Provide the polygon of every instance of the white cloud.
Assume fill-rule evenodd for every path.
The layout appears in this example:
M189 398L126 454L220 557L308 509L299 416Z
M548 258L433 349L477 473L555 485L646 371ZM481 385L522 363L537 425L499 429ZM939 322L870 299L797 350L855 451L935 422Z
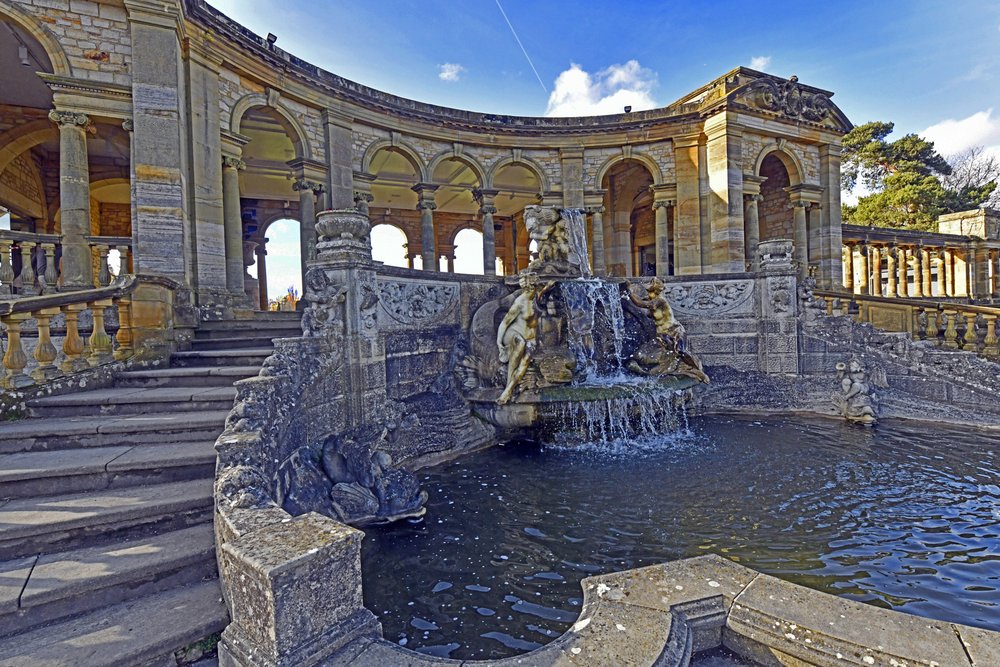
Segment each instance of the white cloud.
M442 81L451 82L458 82L461 74L466 70L462 65L453 63L446 63L441 65L440 66L439 77Z
M932 142L939 153L946 156L955 154L975 146L984 146L992 152L1000 149L1000 117L994 117L992 108L983 111L977 112L965 118L959 119L947 119L925 129L920 135Z
M753 69L763 71L767 69L770 65L772 60L772 56L756 56L751 59L750 66Z
M634 59L622 64L613 65L592 75L574 63L557 77L547 105L546 115L559 117L615 114L622 113L625 106L631 106L633 111L649 110L658 106L651 93L658 83L656 73L643 67Z

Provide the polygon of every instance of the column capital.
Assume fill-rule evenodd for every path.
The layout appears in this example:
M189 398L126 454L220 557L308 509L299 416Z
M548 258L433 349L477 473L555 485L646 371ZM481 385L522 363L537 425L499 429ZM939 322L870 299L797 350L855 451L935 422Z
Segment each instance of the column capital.
M87 114L69 111L55 109L50 111L48 116L51 121L61 126L78 126L86 130L91 124L91 120Z
M439 186L435 184L425 183L419 183L411 187L411 190L418 194L422 198L432 198Z
M763 195L756 193L744 193L744 201L749 202L758 203L764 199Z
M353 194L353 200L356 202L363 202L370 205L374 200L374 195L369 192L355 190Z
M498 211L495 205L489 204L484 204L480 206L479 212L484 215L495 215Z
M122 123L122 127L125 131L130 133L134 131L134 122L132 118L127 118Z
M652 208L654 211L661 208L667 208L675 205L675 200L671 199L660 199L662 200L657 200L652 203Z
M602 205L592 205L594 206L589 206L585 208L585 212L592 215L595 214L603 214L605 211L605 207Z
M499 189L495 189L473 188L472 193L473 199L482 206L492 204L495 197L499 193Z
M246 162L239 157L224 155L222 158L222 162L223 168L235 169L239 171L246 169Z
M295 192L302 192L311 190L314 194L319 195L325 191L325 185L319 182L309 180L305 178L299 178L293 182L292 187Z
M421 211L426 210L432 211L436 210L437 206L435 202L429 201L424 201L422 200L417 203L416 209Z

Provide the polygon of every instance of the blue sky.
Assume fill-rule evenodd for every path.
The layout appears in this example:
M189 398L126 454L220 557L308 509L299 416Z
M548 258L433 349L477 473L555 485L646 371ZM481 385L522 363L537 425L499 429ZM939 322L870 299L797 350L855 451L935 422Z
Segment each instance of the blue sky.
M384 91L427 102L478 111L523 115L580 115L618 112L628 103L636 110L666 105L736 66L745 64L785 78L796 73L802 82L835 92L835 101L856 125L871 120L895 121L897 133L918 132L933 140L945 156L980 144L1000 154L1000 0L866 0L774 2L723 0L682 1L499 0L534 67L534 71L507 24L496 0L208 0L216 7L261 35L276 33L279 47L337 74Z
M548 1L500 0L541 78L540 84L507 26L495 0L336 0L209 0L221 10L260 34L276 33L279 46L337 74L386 91L427 102L496 113L545 115L547 111L610 110L593 104L614 94L637 107L667 104L735 66L756 63L777 76L798 75L803 82L836 92L835 100L855 123L875 119L895 121L899 130L919 132L948 121L966 121L964 125L935 128L944 151L961 150L963 141L1000 146L1000 2L983 0L797 2L697 1L679 2L568 0ZM548 102L558 80L564 106L554 110Z

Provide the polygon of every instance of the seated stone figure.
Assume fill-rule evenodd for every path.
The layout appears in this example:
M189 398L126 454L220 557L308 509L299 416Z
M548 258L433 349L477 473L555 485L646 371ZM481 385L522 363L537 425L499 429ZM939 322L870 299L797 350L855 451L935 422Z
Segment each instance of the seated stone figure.
M521 293L514 301L498 327L496 338L500 361L507 364L507 383L497 402L502 405L510 401L525 376L533 358L538 324L537 302L552 286L551 284L540 290L530 274L525 273L520 276Z
M629 370L637 374L653 376L672 375L690 377L706 384L710 380L704 372L701 362L686 349L686 340L684 327L675 319L668 301L663 295L664 285L659 279L653 278L646 287L647 299L641 299L628 289L628 295L633 304L645 310L656 326L656 337L643 343L633 355L628 365Z

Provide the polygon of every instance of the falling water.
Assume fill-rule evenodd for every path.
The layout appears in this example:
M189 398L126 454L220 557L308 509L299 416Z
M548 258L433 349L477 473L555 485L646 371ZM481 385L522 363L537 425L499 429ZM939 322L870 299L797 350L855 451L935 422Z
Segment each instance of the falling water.
M610 362L614 377L620 376L624 365L624 339L625 323L619 287L616 283L596 280L575 280L560 283L561 294L568 311L567 324L567 336L570 349L577 359L578 376L584 383L600 383L603 378L599 377L596 356L597 347L594 337L596 328L598 332L606 332L610 339L612 351Z
M583 210L576 208L562 209L561 215L566 220L571 252L570 263L578 263L585 277L590 276L589 261L589 253L586 234L586 224ZM572 254L576 255L575 259Z

